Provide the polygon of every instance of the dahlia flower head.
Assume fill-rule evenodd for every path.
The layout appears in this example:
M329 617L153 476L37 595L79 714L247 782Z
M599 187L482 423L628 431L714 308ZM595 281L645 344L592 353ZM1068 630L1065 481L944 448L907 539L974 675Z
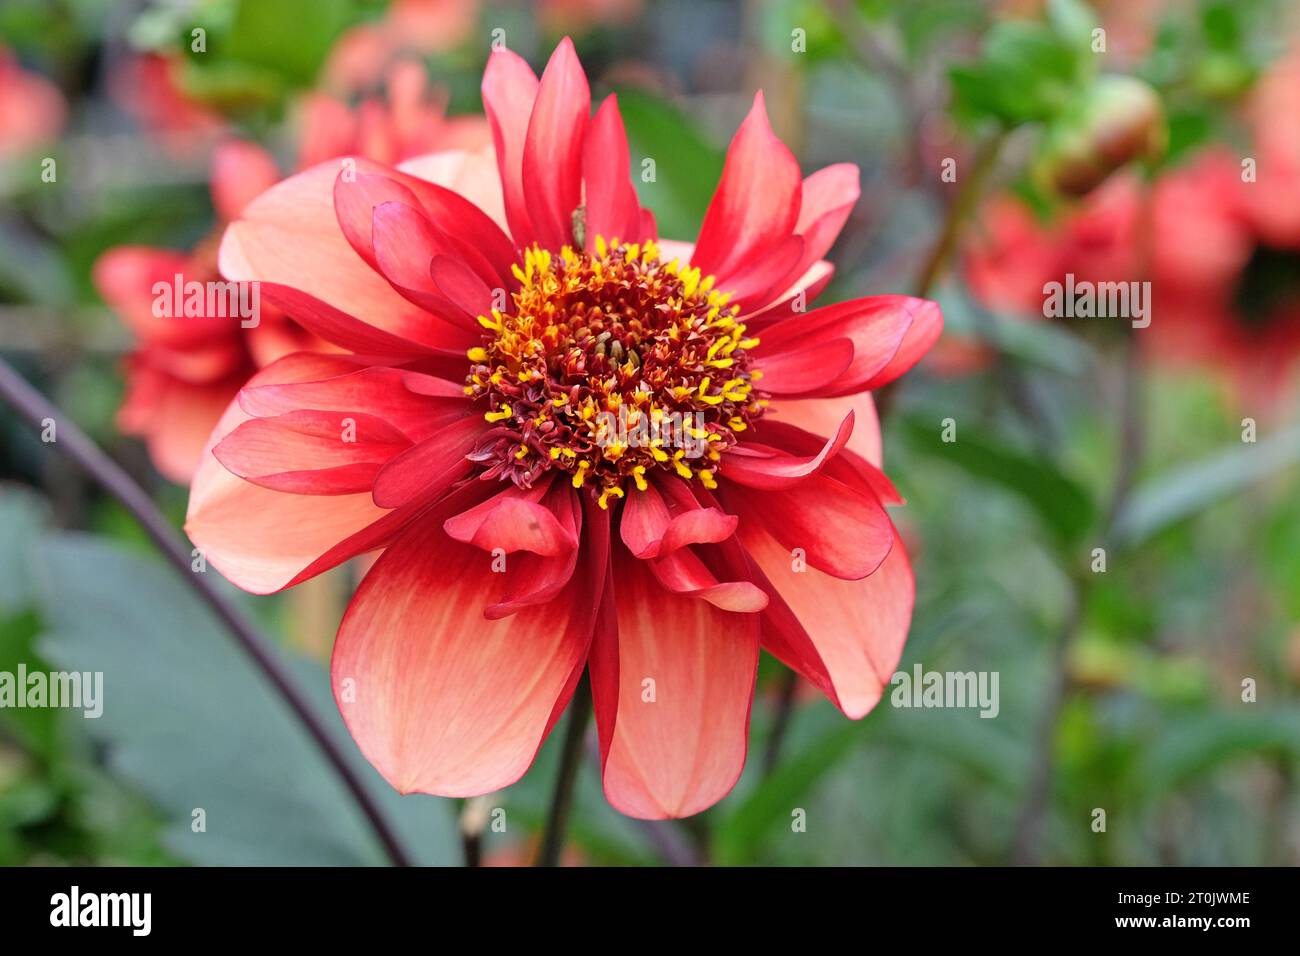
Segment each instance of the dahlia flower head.
M465 797L499 790L522 776L588 671L606 796L620 812L645 819L690 816L730 791L743 769L760 646L796 670L854 719L875 706L901 654L914 602L913 570L885 507L902 499L881 470L881 442L870 391L899 377L935 342L943 321L933 302L891 294L809 309L833 271L824 258L859 196L856 167L836 164L806 177L768 124L761 93L736 134L695 244L661 238L631 183L629 146L613 95L592 116L588 81L567 38L556 49L540 79L510 50L492 53L481 86L494 146L425 156L393 168L352 156L303 170L252 201L224 233L219 266L227 279L260 282L262 298L344 352L289 354L254 375L220 419L192 485L186 528L197 548L229 579L254 594L280 591L353 557L382 550L353 596L338 630L331 668L335 697L350 732L367 758L398 791Z

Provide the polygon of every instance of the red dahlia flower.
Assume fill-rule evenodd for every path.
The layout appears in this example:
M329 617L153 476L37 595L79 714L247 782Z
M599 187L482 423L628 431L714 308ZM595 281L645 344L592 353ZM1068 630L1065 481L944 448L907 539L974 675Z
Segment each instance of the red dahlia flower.
M356 555L383 548L341 621L331 668L336 700L360 749L396 789L457 796L492 792L520 778L589 668L599 733L605 793L621 812L650 819L694 814L725 796L742 770L760 645L797 670L855 719L876 705L902 651L915 593L908 559L883 506L901 501L880 469L880 437L869 391L900 376L937 338L943 320L933 302L883 295L802 312L833 271L823 259L858 197L857 168L835 165L802 179L796 160L769 128L761 94L736 135L695 245L659 239L629 180L629 149L614 96L590 118L590 90L571 43L562 42L540 79L511 51L492 54L482 87L496 142L495 169L464 153L441 153L394 169L366 161L322 164L287 180L253 202L224 235L220 265L227 278L261 281L262 296L350 354L288 356L257 374L222 418L192 487L187 529L193 541L230 580L255 593L279 591Z

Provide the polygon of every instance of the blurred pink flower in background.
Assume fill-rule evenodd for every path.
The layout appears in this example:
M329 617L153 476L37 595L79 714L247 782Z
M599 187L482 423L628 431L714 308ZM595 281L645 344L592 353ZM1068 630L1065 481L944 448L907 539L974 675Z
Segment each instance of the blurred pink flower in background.
M158 136L167 148L182 153L195 149L194 136L213 140L226 128L226 122L218 112L199 102L185 92L180 79L185 64L180 55L149 52L135 54L115 62L109 72L109 91L115 103L144 129Z
M467 42L474 33L480 9L479 0L394 0L379 20L354 27L340 37L327 62L324 73L324 84L327 89L343 93L372 88L380 81L394 62L410 54L422 56L447 52Z
M94 269L97 288L137 337L138 344L127 363L128 392L117 422L123 433L144 437L158 471L173 481L186 484L193 475L208 434L239 388L257 369L294 350L334 349L264 302L256 328L243 328L236 317L214 316L157 318L153 313L153 284L181 275L184 281L218 281L215 237L200 244L192 253L136 246L114 248L103 255ZM311 94L304 98L299 130L299 168L350 153L390 163L434 149L483 146L491 135L484 117L446 117L443 100L429 95L424 67L416 62L394 63L388 74L386 96L369 96L354 110L326 94ZM228 140L217 147L212 159L211 192L219 227L235 219L250 199L268 190L282 175L271 152L252 142Z
M65 99L56 85L38 73L24 70L11 52L0 44L0 158L19 155L56 140L65 122L67 108Z
M1300 56L1294 54L1276 64L1261 80L1250 101L1253 155L1233 155L1221 147L1205 148L1144 187L1134 175L1118 174L1050 223L1039 222L1024 203L1012 196L995 197L986 206L964 254L964 274L975 296L987 305L1032 317L1042 315L1046 282L1062 282L1067 273L1091 282L1152 281L1153 321L1138 337L1153 359L1174 366L1189 366L1216 374L1227 382L1240 402L1267 409L1287 395L1300 364Z

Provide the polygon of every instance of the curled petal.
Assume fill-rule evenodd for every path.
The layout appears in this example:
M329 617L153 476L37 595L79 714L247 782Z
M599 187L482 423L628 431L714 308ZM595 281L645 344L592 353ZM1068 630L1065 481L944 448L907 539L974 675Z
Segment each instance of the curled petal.
M749 580L720 581L690 547L684 547L648 562L658 582L669 590L681 595L705 600L723 610L744 613L753 613L763 610L768 602L767 595Z
M447 534L454 539L488 551L499 549L507 554L522 550L549 557L566 554L577 548L577 540L567 499L573 495L560 482L538 483L532 489L522 489L512 485L476 507L448 518L443 527ZM559 485L558 494L549 502L561 512L556 514L543 500L554 485ZM571 526L566 528L562 521L568 521Z
M690 544L719 542L731 536L736 528L739 519L716 508L700 507L675 477L662 482L650 482L645 491L632 491L622 513L620 530L623 542L634 555L644 559L658 557ZM661 493L661 487L667 489L667 494Z
M812 474L794 489L759 491L734 485L728 487L724 503L741 515L741 529L748 522L759 522L783 545L790 549L801 549L809 565L833 576L846 579L861 579L874 572L888 554L894 538L891 524L885 510L875 497L855 490L822 474Z
M827 462L839 454L846 444L852 432L854 424L854 413L850 410L833 435L819 449L811 449L808 453L795 455L774 447L753 442L743 442L734 447L725 458L725 468L728 479L750 487L767 490L786 488L797 484L809 475L821 471Z

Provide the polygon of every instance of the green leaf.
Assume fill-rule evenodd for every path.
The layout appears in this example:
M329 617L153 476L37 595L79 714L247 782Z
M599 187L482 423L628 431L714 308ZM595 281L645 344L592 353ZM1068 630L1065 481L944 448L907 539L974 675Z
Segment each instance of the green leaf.
M1181 714L1167 724L1163 732L1151 742L1144 758L1140 778L1145 796L1155 797L1184 786L1214 771L1226 763L1250 755L1274 753L1294 761L1300 758L1300 711L1292 707L1273 710ZM1260 705L1241 705L1246 708L1254 708Z
M647 93L631 89L618 91L619 104L629 140L632 178L642 203L654 211L661 236L684 239L696 236L722 171L724 155L721 149L707 141L688 118L674 106ZM654 180L647 182L645 160L653 160Z
M1068 104L1072 90L1079 87L1089 65L1078 45L1063 39L1045 24L1021 20L998 22L987 35L981 57L974 63L957 67L949 72L954 92L954 108L958 114L972 120L991 118L1008 125L1047 120Z
M1300 428L1293 428L1256 443L1243 443L1202 461L1187 465L1150 481L1136 490L1117 518L1113 536L1119 545L1127 547L1137 546L1164 530L1203 511L1214 503L1300 462Z
M42 610L49 629L38 644L42 655L62 669L103 673L103 715L83 722L88 733L108 746L111 770L143 791L164 812L169 824L163 840L178 856L205 865L376 865L386 860L364 817L285 703L171 569L86 535L59 534L39 543L35 556L47 586ZM333 703L324 669L317 662L296 658L290 662L344 748L419 863L459 863L451 801L424 796L399 797L362 758L348 738ZM206 814L206 832L194 832L191 823L198 808Z
M864 727L858 723L843 721L811 743L800 748L796 754L779 766L749 794L747 798L722 821L714 836L713 847L719 865L737 865L753 862L755 854L761 849L764 836L779 823L789 821L791 808L799 805L800 799L857 744L864 739Z
M38 535L47 519L48 510L43 500L33 493L18 485L0 485L0 528L5 532L0 537L0 618L16 614L28 608L32 602L34 581L29 563L30 544Z
M999 444L958 425L955 442L943 442L941 419L924 420L911 413L901 423L911 443L919 450L957 466L969 474L1014 493L1033 509L1063 545L1068 546L1076 542L1092 527L1095 515L1095 505L1087 490L1043 460Z

